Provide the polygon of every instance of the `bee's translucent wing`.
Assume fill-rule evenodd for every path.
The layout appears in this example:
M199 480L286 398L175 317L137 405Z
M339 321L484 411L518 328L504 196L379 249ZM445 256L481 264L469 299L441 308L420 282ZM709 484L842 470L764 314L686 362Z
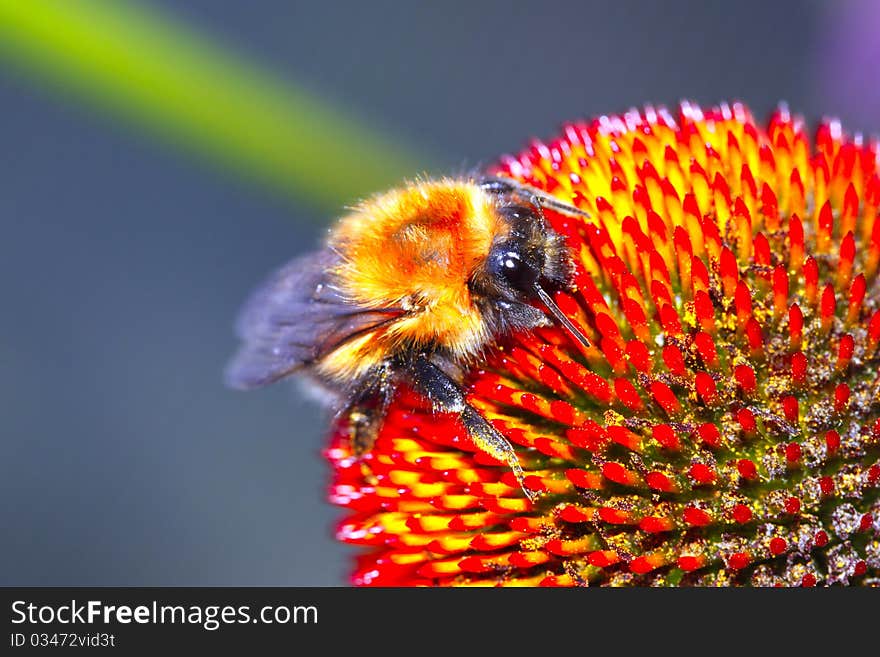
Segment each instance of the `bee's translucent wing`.
M225 378L228 385L235 388L247 389L267 385L313 363L348 340L394 321L404 313L396 308L369 309L356 306L347 301L333 285L331 273L339 258L327 249L294 259L273 274L251 297L245 305L236 324L237 333L242 341L241 347L228 366Z

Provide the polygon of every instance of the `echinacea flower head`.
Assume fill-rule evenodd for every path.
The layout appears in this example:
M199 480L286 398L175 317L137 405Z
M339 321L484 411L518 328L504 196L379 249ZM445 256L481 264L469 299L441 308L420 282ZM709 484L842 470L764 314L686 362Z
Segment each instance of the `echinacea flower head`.
M592 342L586 349L555 326L503 337L465 376L469 401L514 444L536 501L528 500L508 467L477 450L454 417L434 414L424 400L403 389L395 398L374 448L361 459L352 458L344 425L337 428L327 453L334 471L331 500L346 509L337 538L361 547L351 581L359 585L695 585L700 586L877 584L880 579L880 280L878 142L845 133L838 121L825 121L811 135L803 120L781 107L763 127L740 102L705 110L685 102L675 116L660 107L566 125L558 137L501 159L493 173L524 181L590 213L592 221L546 213L555 230L565 237L576 262L575 289L556 293L556 302Z

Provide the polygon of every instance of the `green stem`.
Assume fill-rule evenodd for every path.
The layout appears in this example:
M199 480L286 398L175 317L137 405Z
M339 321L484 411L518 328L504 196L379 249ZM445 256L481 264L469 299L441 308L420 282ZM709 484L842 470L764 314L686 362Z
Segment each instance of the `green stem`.
M420 171L417 158L398 145L378 135L353 118L301 89L275 78L154 11L120 0L0 0L0 58L56 82L83 98L110 108L118 115L149 127L175 143L180 143L294 197L334 209Z

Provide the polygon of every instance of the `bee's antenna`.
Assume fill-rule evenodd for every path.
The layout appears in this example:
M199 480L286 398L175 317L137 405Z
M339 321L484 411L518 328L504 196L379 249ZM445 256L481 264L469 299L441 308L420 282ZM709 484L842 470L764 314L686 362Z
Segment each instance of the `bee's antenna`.
M591 344L579 328L572 323L556 304L547 292L537 283L535 283L535 289L539 297L556 320L585 348L590 348Z
M487 177L480 180L479 184L485 190L491 193L502 194L520 193L528 196L533 204L539 208L549 208L562 214L592 219L591 214L572 205L554 197L542 190L509 178L501 177Z
M592 217L589 213L578 208L570 204L568 204L538 190L532 190L530 187L530 191L540 207L550 208L555 211L570 216L577 216L592 219Z

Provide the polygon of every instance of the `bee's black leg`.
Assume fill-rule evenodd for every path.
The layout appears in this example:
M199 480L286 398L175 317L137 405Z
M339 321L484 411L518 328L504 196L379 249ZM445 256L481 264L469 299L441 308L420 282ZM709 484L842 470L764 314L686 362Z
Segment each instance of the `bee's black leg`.
M341 414L348 419L352 451L355 456L361 456L373 447L394 392L393 370L388 363L384 363L365 376L360 384L352 391L350 400Z
M508 464L526 495L531 499L535 500L535 494L524 486L524 473L515 451L509 441L497 430L472 406L467 403L464 392L458 384L424 354L420 354L405 365L404 373L409 384L418 392L430 400L435 411L454 413L458 414L470 437L480 449L491 456Z

